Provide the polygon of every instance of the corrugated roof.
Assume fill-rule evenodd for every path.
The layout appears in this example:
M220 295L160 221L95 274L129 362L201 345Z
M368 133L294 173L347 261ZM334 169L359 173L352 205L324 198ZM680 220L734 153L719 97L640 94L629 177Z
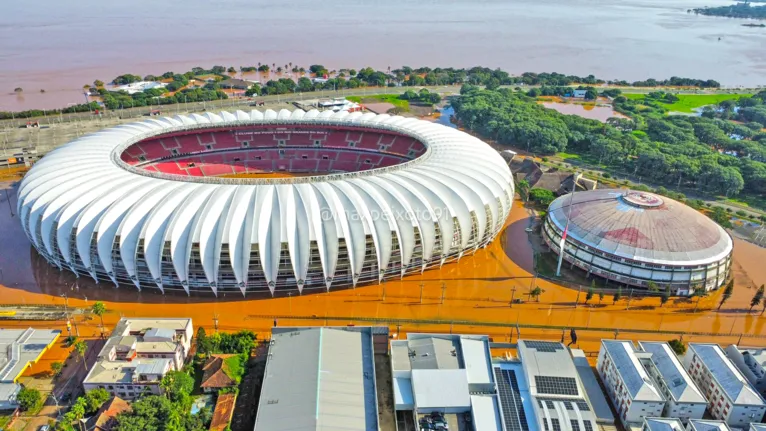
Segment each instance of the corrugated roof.
M571 215L567 237L607 253L635 260L659 264L701 264L720 260L732 252L732 241L728 234L709 218L689 207L672 199L648 193L619 190L603 189L576 193L559 197L549 207L550 218L562 231L566 225L571 201Z
M726 394L734 404L757 405L762 405L766 404L761 396L753 390L751 386L725 355L722 349L716 344L689 343L689 348L695 352L707 368Z
M706 400L684 369L678 358L666 342L639 342L639 344L644 351L652 353L651 360L659 372L668 388L674 400L678 402L683 402L706 403Z
M371 336L369 332L327 328L295 328L273 334L259 402L255 431L303 431L352 429L378 431L377 406L375 400L374 367Z

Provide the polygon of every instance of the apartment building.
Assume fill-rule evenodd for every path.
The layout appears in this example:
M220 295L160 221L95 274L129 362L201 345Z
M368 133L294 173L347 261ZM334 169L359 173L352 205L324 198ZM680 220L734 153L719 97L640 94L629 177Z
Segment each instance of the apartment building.
M91 369L83 382L84 390L89 391L99 388L106 389L110 394L130 401L143 393L161 394L160 382L166 373L172 370L181 370L190 349L193 330L191 319L160 319L124 318L119 321L112 334L100 352L97 361Z
M638 355L632 343L628 341L612 340L602 340L597 363L597 370L616 411L620 420L626 428L641 427L645 417L661 417L667 402L656 384L650 377L640 362Z
M667 402L661 416L668 418L677 418L686 424L690 418L702 419L707 405L707 400L686 371L677 355L666 342L649 342L643 341L638 343L640 351L646 354L640 361L647 372L657 385Z
M766 349L741 349L735 345L730 345L725 350L726 354L732 362L736 365L739 370L751 384L762 396L766 396Z
M748 427L750 423L761 422L766 411L766 402L751 386L718 344L690 343L687 352L684 357L684 367L708 400L708 409L713 418L724 421L730 426L739 428Z

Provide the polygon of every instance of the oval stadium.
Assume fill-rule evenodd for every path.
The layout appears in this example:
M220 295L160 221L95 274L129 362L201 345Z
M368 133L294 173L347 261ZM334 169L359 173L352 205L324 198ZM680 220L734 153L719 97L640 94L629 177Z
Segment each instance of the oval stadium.
M47 154L27 173L18 190L18 211L24 231L36 250L52 265L101 282L178 292L264 292L272 295L287 291L321 290L379 282L445 264L490 243L501 230L511 208L514 191L510 169L501 156L482 141L460 131L418 119L368 113L256 110L183 115L148 119L103 130L68 143Z
M663 290L670 286L673 294L688 295L698 288L710 290L720 287L726 281L730 268L733 243L726 231L703 214L675 200L650 193L622 190L599 189L561 196L551 203L543 228L543 237L550 249L558 254L563 233L567 231L564 259L570 267L577 267L587 272L624 285L646 288L652 283Z

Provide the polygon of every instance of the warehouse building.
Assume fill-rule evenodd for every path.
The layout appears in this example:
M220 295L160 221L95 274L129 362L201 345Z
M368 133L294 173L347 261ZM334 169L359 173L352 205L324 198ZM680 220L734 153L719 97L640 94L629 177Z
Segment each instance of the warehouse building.
M288 431L345 430L379 431L373 340L373 328L357 327L350 328L304 327L300 328L273 328L256 417L255 431Z

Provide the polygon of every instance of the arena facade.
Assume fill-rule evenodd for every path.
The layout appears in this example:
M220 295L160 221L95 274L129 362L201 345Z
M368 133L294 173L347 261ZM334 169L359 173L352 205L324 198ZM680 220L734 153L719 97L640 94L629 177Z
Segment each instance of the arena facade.
M108 129L77 139L49 153L30 170L18 189L18 210L24 231L36 250L52 265L101 282L187 292L270 292L315 290L379 282L450 262L491 242L501 230L512 206L514 187L508 165L497 152L478 139L452 128L417 119L367 113L256 110L183 115L149 119Z
M695 288L716 289L726 281L730 270L733 242L727 232L709 218L684 204L666 197L644 192L608 189L599 189L560 196L551 204L543 228L543 237L549 248L558 254L563 233L567 230L564 259L572 267L577 267L587 272L624 285L648 288L653 281L660 290L670 286L673 293L683 295L692 293Z

